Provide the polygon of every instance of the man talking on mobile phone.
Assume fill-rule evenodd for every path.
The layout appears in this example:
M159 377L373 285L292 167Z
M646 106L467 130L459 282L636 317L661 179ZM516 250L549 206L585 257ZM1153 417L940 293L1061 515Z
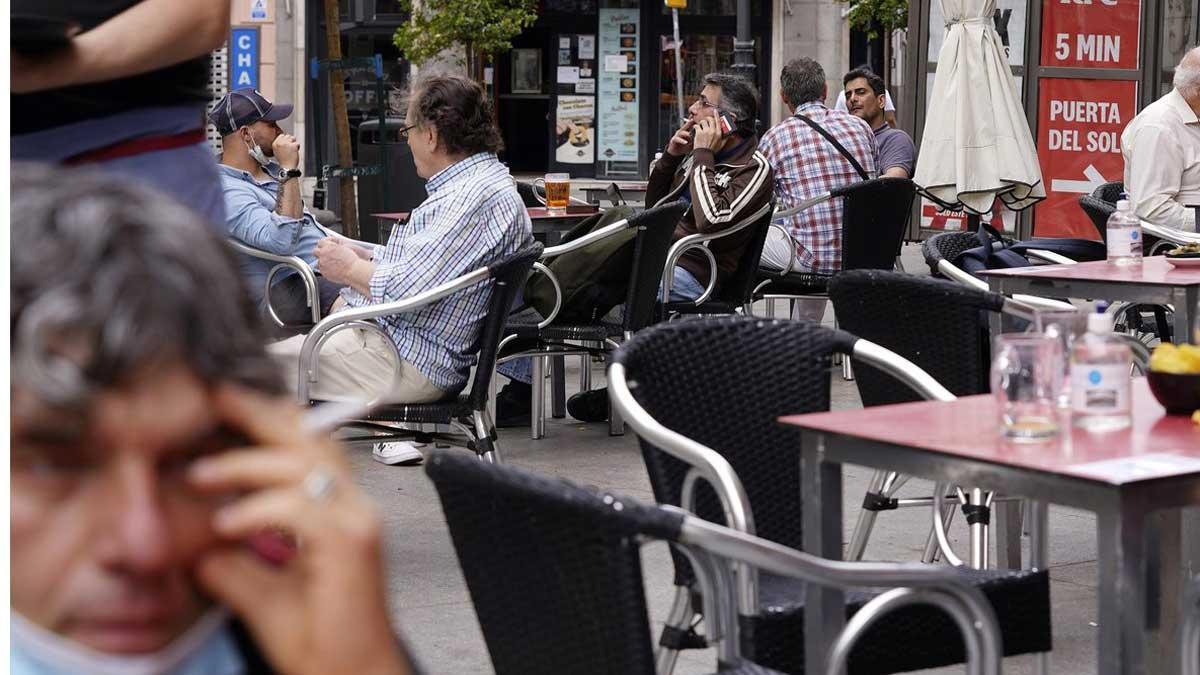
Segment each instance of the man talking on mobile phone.
M691 204L677 225L673 237L675 241L696 233L712 234L735 227L754 215L771 200L773 188L772 169L765 156L757 150L758 95L754 85L741 76L711 72L702 79L703 86L682 124L670 140L664 154L653 164L648 181L645 204L652 205L683 199ZM716 274L713 280L707 257L696 248L685 253L674 268L670 290L670 301L684 302L700 298L711 281L716 292L733 272L754 235L753 228L746 228L736 233L710 241L709 250L716 259ZM568 412L580 421L596 422L606 420L608 412L607 389L596 389L573 396L568 402Z

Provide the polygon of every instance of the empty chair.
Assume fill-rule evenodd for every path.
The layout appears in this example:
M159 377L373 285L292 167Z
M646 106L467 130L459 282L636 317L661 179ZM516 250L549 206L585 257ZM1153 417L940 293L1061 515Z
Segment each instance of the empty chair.
M614 495L585 489L560 479L540 476L511 467L474 462L460 456L435 451L426 468L436 486L494 668L499 675L651 675L656 673L639 551L647 539L667 541L698 563L709 609L706 632L719 644L720 675L779 675L749 661L740 653L739 626L728 560L755 565L781 575L844 588L857 586L895 589L876 596L860 593L862 608L840 635L828 672L841 673L840 662L857 654L885 648L876 641L879 626L914 610L950 619L966 636L974 672L999 672L999 637L993 611L965 574L953 569L919 565L869 564L850 571L824 560L702 521L682 511L642 504ZM908 624L913 640L930 638L921 624ZM945 638L963 642L961 635L945 634Z
M622 346L609 373L610 393L623 418L637 431L656 499L663 504L679 505L705 518L793 548L801 546L802 505L798 431L777 423L780 416L828 410L830 398L829 370L833 353L849 354L900 375L930 397L953 398L951 394L909 362L842 331L833 331L808 322L774 321L744 317L725 317L660 324L644 331ZM739 576L743 653L762 665L789 673L804 672L803 626L805 586L764 572ZM1005 654L1043 652L1050 648L1048 577L1045 571L969 571L970 577L992 602L1002 631ZM851 673L886 673L951 664L963 659L960 643L942 633L953 628L918 608L907 608L905 618L878 624L872 648L851 657ZM681 611L671 616L663 640L677 650L695 642L681 637L693 620L686 601L696 590L696 578L686 558L674 556ZM905 628L920 625L925 637L915 642ZM860 598L848 597L847 613L853 613Z

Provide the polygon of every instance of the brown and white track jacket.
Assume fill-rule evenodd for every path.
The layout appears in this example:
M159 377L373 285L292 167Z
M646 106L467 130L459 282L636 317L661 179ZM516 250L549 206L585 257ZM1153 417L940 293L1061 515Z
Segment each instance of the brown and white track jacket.
M689 191L691 205L675 228L674 241L695 233L711 234L732 227L755 213L771 200L773 188L772 169L766 158L757 149L759 138L753 136L746 138L732 137L719 162L709 149L697 149L687 156L664 155L657 160L648 180L645 203L651 205L687 197ZM751 227L730 236L711 241L709 247L717 262L717 288L733 273L753 233ZM679 263L701 283L708 284L710 267L703 254L694 250L684 254Z

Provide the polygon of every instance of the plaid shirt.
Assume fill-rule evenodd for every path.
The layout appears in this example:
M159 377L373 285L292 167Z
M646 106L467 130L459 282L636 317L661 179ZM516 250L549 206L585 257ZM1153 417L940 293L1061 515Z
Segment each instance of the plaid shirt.
M453 164L427 180L428 198L412 212L409 220L395 227L386 246L375 247L376 268L370 282L370 298L348 287L342 293L349 305L356 307L400 300L417 294L515 253L532 240L532 224L507 168L492 153L479 153ZM459 391L466 385L474 357L467 353L474 347L493 289L489 281L459 292L416 311L376 319L390 335L401 356L445 392Z
M791 208L808 199L862 179L847 159L826 139L798 118L792 116L769 130L760 141L759 149L767 158L773 169L777 202L780 209ZM784 223L796 244L797 259L794 269L829 275L841 268L841 243L842 199L834 199L797 214ZM837 139L858 161L870 176L875 177L877 148L874 134L866 122L850 114L831 110L820 102L809 102L797 108Z

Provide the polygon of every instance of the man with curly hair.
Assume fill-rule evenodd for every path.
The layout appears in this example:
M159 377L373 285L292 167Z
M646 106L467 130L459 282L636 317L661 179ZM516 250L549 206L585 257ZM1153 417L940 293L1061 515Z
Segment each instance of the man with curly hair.
M515 253L532 240L532 224L507 168L496 158L502 144L489 100L479 84L459 75L427 78L414 90L406 117L409 126L402 130L412 151L418 175L427 179L428 198L394 229L388 243L369 252L332 237L319 241L315 251L319 270L330 281L347 286L333 310L391 302L410 297ZM381 400L402 403L432 402L452 397L466 386L473 357L470 353L486 314L492 286L483 284L452 295L417 312L376 319L392 341L390 346L378 331L355 328L334 333L323 346L319 359L319 378L311 390L314 400ZM298 361L304 337L298 336L271 346L293 385L298 377ZM420 455L409 443L382 443L375 448L374 459L386 464L420 462ZM401 360L397 364L392 354L393 345Z

